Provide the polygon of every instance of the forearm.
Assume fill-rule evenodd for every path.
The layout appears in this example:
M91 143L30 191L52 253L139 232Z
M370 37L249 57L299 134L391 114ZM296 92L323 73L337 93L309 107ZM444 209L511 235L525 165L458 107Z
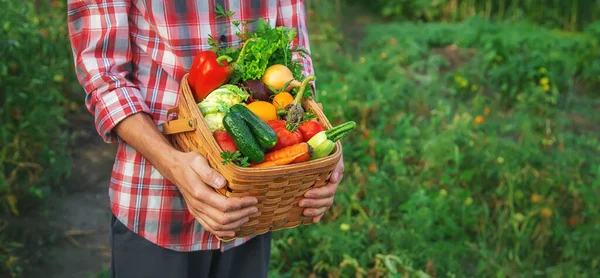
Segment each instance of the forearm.
M114 129L116 134L124 141L137 151L143 156L168 179L172 180L170 170L176 161L175 157L180 152L174 148L158 129L149 115L145 113L137 113L122 120Z

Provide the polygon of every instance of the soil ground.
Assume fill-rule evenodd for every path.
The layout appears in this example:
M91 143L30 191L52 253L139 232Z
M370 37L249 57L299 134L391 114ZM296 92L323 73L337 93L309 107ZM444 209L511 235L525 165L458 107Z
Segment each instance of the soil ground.
M60 193L46 200L42 207L43 215L33 215L30 219L26 219L26 232L31 234L27 238L37 239L28 241L23 277L58 277L63 278L78 277L93 277L108 265L110 257L110 249L108 245L108 231L110 216L110 212L108 200L108 187L114 156L117 145L104 143L95 131L92 117L86 110L69 117L70 127L77 137L72 147L73 159L73 167L72 174L65 182Z

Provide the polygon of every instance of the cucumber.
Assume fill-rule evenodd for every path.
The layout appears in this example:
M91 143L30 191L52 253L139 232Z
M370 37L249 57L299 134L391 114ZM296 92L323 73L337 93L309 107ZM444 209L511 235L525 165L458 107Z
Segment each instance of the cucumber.
M231 112L235 113L245 120L245 122L248 126L254 135L258 143L263 149L267 150L273 147L277 143L278 137L275 131L260 118L245 106L240 104L234 104L230 109Z
M234 141L238 149L244 156L248 157L248 160L253 163L260 163L264 161L264 153L255 139L250 129L245 122L237 113L232 113L230 110L223 119L223 124L228 133L230 134Z

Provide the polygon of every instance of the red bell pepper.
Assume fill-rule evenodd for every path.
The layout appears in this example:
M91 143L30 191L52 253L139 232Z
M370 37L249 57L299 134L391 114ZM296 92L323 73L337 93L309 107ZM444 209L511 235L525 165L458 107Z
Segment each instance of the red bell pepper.
M198 53L194 58L188 77L188 81L196 102L199 102L205 98L208 94L222 85L229 79L232 73L232 69L228 63L232 61L232 58L228 56L223 56L217 57L217 54L213 51L208 50Z
M246 45L255 39L248 39L242 48L238 58L233 64L232 62L232 58L226 55L217 57L217 53L211 50L201 51L195 56L190 69L188 77L188 81L196 102L200 102L209 94L214 90L218 88L229 80L236 69L238 64L244 55Z

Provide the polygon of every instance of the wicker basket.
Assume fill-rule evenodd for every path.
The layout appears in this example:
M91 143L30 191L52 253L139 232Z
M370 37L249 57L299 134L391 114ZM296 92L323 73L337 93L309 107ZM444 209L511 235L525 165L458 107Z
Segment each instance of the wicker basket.
M183 152L196 151L207 158L209 164L223 175L228 182L227 187L216 191L228 197L255 196L258 200L258 212L250 217L249 221L236 232L236 237L220 239L224 241L230 241L240 237L262 234L271 231L311 224L313 218L303 216L303 208L299 207L298 202L309 188L324 186L328 182L331 172L340 160L342 153L341 143L337 141L333 153L326 157L288 165L265 168L248 168L240 167L232 163L223 166L220 154L222 150L214 138L195 101L187 81L187 73L182 80L180 87L180 99L179 106L171 108L167 114L177 113L177 119L166 122L163 126L163 133L168 135L174 147ZM307 110L312 109L323 126L328 129L332 127L323 112L322 107L313 100L304 99L303 105Z

